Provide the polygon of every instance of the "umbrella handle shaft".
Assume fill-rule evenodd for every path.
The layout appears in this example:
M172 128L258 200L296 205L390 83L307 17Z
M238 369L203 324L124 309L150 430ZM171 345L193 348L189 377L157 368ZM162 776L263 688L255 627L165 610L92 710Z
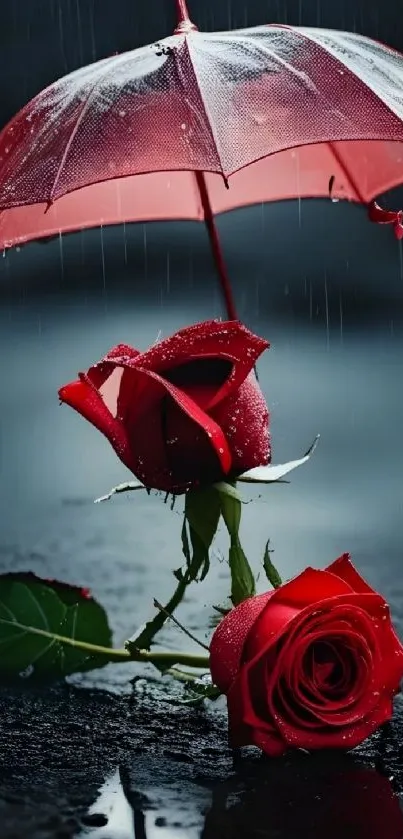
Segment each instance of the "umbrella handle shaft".
M228 273L226 266L220 241L211 206L206 182L204 173L196 170L195 175L204 213L204 218L208 233L212 252L219 278L227 312L228 318L232 320L238 320L234 299Z
M186 0L176 0L177 22L177 26L173 34L185 34L191 31L197 31L197 27L193 24L190 18Z
M186 0L176 0L177 18L177 23L181 23L190 19Z

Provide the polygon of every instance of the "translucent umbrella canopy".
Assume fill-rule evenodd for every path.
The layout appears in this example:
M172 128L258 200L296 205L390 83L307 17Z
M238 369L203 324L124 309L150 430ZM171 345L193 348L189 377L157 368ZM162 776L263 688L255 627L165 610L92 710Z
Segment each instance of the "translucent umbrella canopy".
M216 262L223 284L228 283L214 221L214 214L250 203L288 197L325 195L331 183L333 196L364 202L403 180L401 158L403 138L403 57L390 48L357 34L312 28L271 25L228 32L202 33L190 21L184 0L177 0L179 19L174 35L148 46L108 58L78 70L49 86L19 112L0 134L0 240L2 246L94 225L162 218L197 218L206 221Z
M258 203L298 198L317 198L328 197L367 204L384 192L403 182L403 144L384 141L353 141L306 146L278 153L255 163L231 176L228 189L221 175L206 173L205 180L209 203L213 215ZM20 206L0 213L0 249L23 244L30 241L99 226L135 222L170 220L205 220L205 210L194 172L173 171L152 173L111 180L88 186L67 194L48 207L45 203Z

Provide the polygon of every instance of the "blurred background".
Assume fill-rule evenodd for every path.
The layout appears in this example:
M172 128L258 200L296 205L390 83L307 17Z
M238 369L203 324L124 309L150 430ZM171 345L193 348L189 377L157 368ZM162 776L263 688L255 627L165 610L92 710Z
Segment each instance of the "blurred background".
M225 315L204 227L195 223L153 223L87 231L0 254L0 345L2 377L0 407L0 570L29 570L89 586L109 611L118 644L148 616L154 595L163 600L173 587L172 569L180 565L180 516L155 497L137 494L94 507L93 499L130 477L104 439L69 409L58 405L57 390L120 341L141 348L193 321ZM403 631L401 560L402 469L403 253L390 228L371 225L363 208L328 200L286 202L245 209L217 219L240 316L249 327L268 339L272 346L258 365L260 381L271 408L274 462L300 457L319 431L322 440L311 462L291 476L291 484L243 491L244 497L255 501L243 509L243 541L252 564L258 569L268 537L275 551L273 559L286 578L308 564L322 566L348 550L361 570L387 597ZM174 30L174 0L9 0L3 8L0 35L0 122L2 126L31 96L60 76L94 60L153 41ZM357 31L403 49L403 9L393 0L234 0L188 0L191 16L201 29L223 29L274 22L321 26ZM190 591L181 613L189 629L207 634L212 605L227 593L226 534L219 534L210 580ZM128 675L124 667L95 675L104 684L126 684ZM385 197L385 205L403 207L403 190ZM171 627L162 641L176 646L184 641Z

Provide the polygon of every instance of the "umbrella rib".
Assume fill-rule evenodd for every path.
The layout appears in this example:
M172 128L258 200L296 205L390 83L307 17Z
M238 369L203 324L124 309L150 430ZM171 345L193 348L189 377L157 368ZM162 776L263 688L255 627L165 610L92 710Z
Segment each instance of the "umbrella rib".
M391 114L401 122L402 118L394 109L391 105L382 98L380 98L377 92L372 87L361 75L342 61L331 46L325 46L311 34L300 30L303 28L286 25L281 25L281 28L289 29L302 38L316 45L322 51L329 56L343 68L343 72L347 69L349 73L356 77L364 87L373 94L383 105L388 111ZM379 139L378 135L365 138L375 140ZM389 137L390 142L397 142L395 138ZM343 141L345 141L353 138L344 138ZM391 52L398 52L391 48ZM354 139L365 139L363 138L355 137ZM349 120L350 124L353 121Z
M210 138L212 139L216 156L216 159L220 167L221 173L225 179L226 173L223 167L218 143L208 109L204 99L200 85L199 79L197 75L188 42L188 38L186 35L184 38L185 49L186 48L195 83L198 91L201 104L206 117L210 133ZM186 99L187 105L191 107L187 94L188 92L188 83L184 82L182 69L180 63L177 59L176 51L174 50L175 61L179 79Z
M353 174L351 173L346 165L340 152L336 147L334 142L329 142L328 146L333 156L343 173L346 179L350 186L356 194L359 202L364 205L368 203L362 194L357 181Z
M54 194L63 168L70 150L72 144L80 126L88 110L92 98L99 84L110 72L110 67L106 72L96 80L83 103L79 115L68 139L52 186L49 198L49 203L53 203Z
M123 63L128 60L128 52L122 55L116 56L109 61L107 70L98 77L83 102L79 115L68 139L52 186L48 200L49 204L53 203L55 191L63 168L72 144L80 126L88 110L91 100L99 85L108 75L112 69L111 64L114 66L117 64Z

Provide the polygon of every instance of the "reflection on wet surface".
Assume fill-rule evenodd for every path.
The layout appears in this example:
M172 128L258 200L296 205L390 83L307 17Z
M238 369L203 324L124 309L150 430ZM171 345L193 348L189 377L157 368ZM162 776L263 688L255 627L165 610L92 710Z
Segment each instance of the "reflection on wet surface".
M313 839L403 839L403 814L398 796L389 779L376 771L347 757L299 755L285 761L259 761L237 775L205 792L205 802L200 802L200 789L192 796L187 789L170 801L169 788L165 790L164 800L150 788L145 806L140 807L141 799L129 784L125 791L121 770L117 769L105 782L96 801L81 820L86 826L77 839L196 839Z
M132 839L137 839L134 829L134 813L124 793L118 768L114 773L107 778L96 801L89 809L87 814L81 819L85 826L81 834L81 839L89 835L94 839Z
M201 835L202 839L274 839L279 836L288 839L358 839L400 839L403 835L403 816L398 798L387 778L364 766L355 765L348 758L326 757L321 756L305 757L277 765L273 762L260 767L255 776L243 786L238 782L224 784L213 792L213 801Z

